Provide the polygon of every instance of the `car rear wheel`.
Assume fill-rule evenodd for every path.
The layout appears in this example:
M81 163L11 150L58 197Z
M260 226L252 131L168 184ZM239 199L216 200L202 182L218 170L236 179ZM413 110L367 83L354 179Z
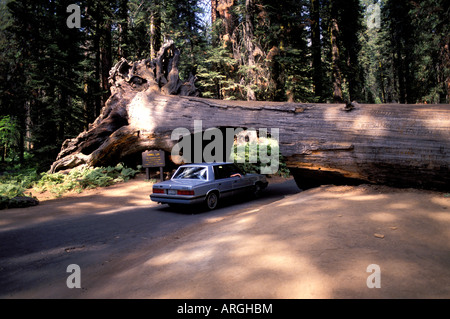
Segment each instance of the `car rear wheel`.
M212 192L207 195L206 200L205 202L208 209L211 210L215 209L217 207L218 203L218 195L216 192Z
M253 191L253 195L255 198L259 198L263 189L262 185L260 183L256 183L254 186Z

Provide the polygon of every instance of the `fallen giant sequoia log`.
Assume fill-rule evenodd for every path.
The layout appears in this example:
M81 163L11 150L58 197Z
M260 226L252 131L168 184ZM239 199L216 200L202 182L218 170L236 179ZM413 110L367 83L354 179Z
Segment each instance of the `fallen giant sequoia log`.
M279 143L281 152L301 189L326 183L337 183L359 181L405 187L417 187L443 190L450 188L450 105L402 105L398 104L370 105L353 103L347 106L343 104L308 104L264 102L227 101L198 98L193 79L183 84L178 77L177 52L170 44L163 47L154 61L145 60L132 63L122 60L112 70L110 75L112 95L104 107L101 114L88 130L80 134L77 138L66 141L51 168L53 172L85 164L95 166L114 164L126 158L139 157L144 150L161 149L170 154L172 148L178 141L170 139L173 129L182 127L194 131L194 120L202 120L203 129L216 127L247 128L279 128Z

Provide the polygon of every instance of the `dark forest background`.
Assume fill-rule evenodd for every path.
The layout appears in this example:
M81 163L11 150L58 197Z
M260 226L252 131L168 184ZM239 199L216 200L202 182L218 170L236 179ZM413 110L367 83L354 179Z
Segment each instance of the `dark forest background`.
M197 78L196 84L205 98L330 103L352 101L363 103L450 103L450 43L449 2L442 0L285 0L178 0L52 1L0 0L0 159L2 163L35 163L44 170L54 161L63 141L76 136L94 121L109 96L108 78L111 67L122 58L133 61L154 57L165 40L173 40L181 52L180 76L187 80L191 74ZM66 10L71 3L80 6L81 28L69 28L67 22L73 12Z

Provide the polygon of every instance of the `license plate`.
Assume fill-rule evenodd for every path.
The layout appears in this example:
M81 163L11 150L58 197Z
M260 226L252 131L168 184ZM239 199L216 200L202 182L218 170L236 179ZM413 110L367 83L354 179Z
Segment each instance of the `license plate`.
M175 190L168 190L168 195L176 195L177 193L177 191Z

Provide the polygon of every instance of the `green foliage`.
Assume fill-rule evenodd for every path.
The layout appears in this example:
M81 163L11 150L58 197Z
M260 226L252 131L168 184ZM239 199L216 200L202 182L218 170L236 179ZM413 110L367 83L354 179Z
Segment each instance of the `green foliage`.
M240 169L246 173L261 173L261 167L273 165L278 165L278 170L270 175L277 175L285 177L289 177L290 172L286 165L285 160L279 150L279 146L277 140L270 138L260 139L257 141L252 141L241 143L236 143L233 147L230 158ZM262 159L261 152L264 152L264 159ZM276 163L272 163L272 159L276 161Z
M18 203L14 203L15 198L20 197L33 197L30 189L39 178L39 174L37 173L35 169L22 169L15 173L5 173L0 176L0 209L3 209L12 206L18 207Z
M150 39L160 44L166 39L172 39L181 51L180 76L186 80L190 74L195 76L203 97L225 99L251 99L276 101L319 102L331 101L333 95L332 48L330 41L330 22L336 20L339 26L336 48L339 52L338 64L342 77L343 97L369 103L402 102L450 103L449 81L450 75L448 46L450 30L448 1L440 0L407 1L381 0L337 0L333 1L291 0L282 1L268 0L235 0L225 15L217 13L217 18L210 26L209 1L195 0L124 0L74 1L62 0L48 1L0 0L0 155L3 162L25 162L26 153L31 154L34 162L45 171L54 160L62 144L66 139L75 137L97 118L109 95L108 78L110 67L122 57L133 61L150 58ZM82 13L82 28L68 29L66 6L72 3L80 5ZM381 20L378 25L373 23L369 6L380 5ZM109 179L96 177L100 184L107 184ZM313 19L317 19L318 30L313 31ZM319 37L313 42L313 33L317 31Z
M360 39L363 48L360 57L365 76L365 84L364 88L365 100L369 103L377 102L424 103L449 103L448 79L450 75L448 51L446 47L450 30L448 21L449 7L448 1L437 0L415 1L404 1L382 0L375 2L379 9L380 18L378 26L370 23L373 15L374 1L364 0L366 24Z
M8 193L7 189L25 190L31 188L34 184L39 178L39 175L35 169L23 169L13 173L6 172L0 176L0 184L5 191L4 195ZM16 185L13 188L12 185ZM22 192L17 192L20 193Z
M307 42L307 19L304 11L305 1L287 1L279 2L266 0L264 1L238 1L229 9L231 18L218 16L212 25L210 33L212 40L200 59L197 75L199 79L198 83L203 96L222 99L237 99L242 100L249 99L279 101L315 101L311 78L309 52Z
M202 95L207 98L226 99L242 99L243 97L240 91L241 85L235 82L234 78L227 70L237 69L237 61L231 56L226 48L222 46L218 46L204 52L202 63L198 67L198 71L197 75L198 79L198 84L202 91Z
M90 167L86 167L73 169L67 174L59 173L42 173L40 179L34 184L34 189L39 192L49 191L59 196L66 192L70 191L81 192L85 189L90 189L98 187L105 187L117 183L127 181L135 176L140 171L131 168L125 167L121 164L111 167L98 167L94 168Z
M417 92L415 96L418 102L433 103L450 103L450 90L448 90L450 82L450 56L449 52L450 30L449 16L450 14L450 6L448 1L438 0L426 0L415 2L409 13L414 29L413 66L415 70L414 75L414 85L413 89Z
M62 142L68 137L78 134L82 128L81 119L83 109L79 107L82 94L82 63L84 56L82 50L82 39L80 30L66 27L66 9L69 2L63 1L30 1L19 0L8 1L4 8L8 13L7 20L0 30L0 36L8 39L7 43L0 42L3 60L0 66L2 75L6 78L0 81L0 103L1 115L8 115L15 119L16 123L18 140L16 150L21 163L25 151L31 152L35 155L35 159L46 166L53 161Z
M36 192L40 193L48 191L58 197L69 191L80 193L84 190L99 187L104 187L112 185L116 183L123 182L135 177L139 172L139 168L135 169L123 166L123 164L119 164L111 167L102 167L90 168L86 167L73 169L67 173L38 173L36 169L22 169L12 173L5 173L0 176L0 210L13 204L16 206L21 204L12 202L18 197L33 197L32 193Z
M12 199L12 198L20 196L24 196L25 188L23 188L20 184L16 183L10 183L6 184L0 184L0 193L2 198Z
M17 123L11 116L8 115L0 117L0 151L2 152L1 156L3 161L5 160L5 156L14 159L14 158L18 152L19 146L20 141L19 130Z

